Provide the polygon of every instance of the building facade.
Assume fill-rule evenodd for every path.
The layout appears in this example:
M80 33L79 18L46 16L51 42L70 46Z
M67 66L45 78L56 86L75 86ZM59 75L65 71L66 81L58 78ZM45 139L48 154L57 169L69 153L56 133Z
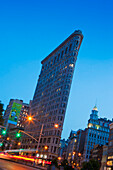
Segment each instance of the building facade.
M71 131L70 135L68 139L68 144L67 149L66 153L67 151L67 155L66 159L68 160L68 163L74 167L79 168L81 167L81 162L84 149L84 146L86 134L86 130L82 130L80 129L76 131Z
M31 113L34 117L34 126L32 125L26 128L26 132L27 131L33 132L31 133L39 142L38 149L37 147L37 143L31 139L26 137L26 139L23 139L22 148L37 148L39 152L39 154L44 155L41 153L47 153L47 157L51 159L58 156L58 147L60 142L61 134L63 126L68 99L72 81L73 74L78 53L83 37L82 32L80 31L76 31L72 34L62 43L52 52L40 63L42 63L42 67L34 95L31 108ZM44 146L47 145L48 149L44 152ZM59 126L59 127L55 129L54 125L56 124L60 125ZM40 132L44 133L41 136L41 140L39 140ZM30 144L29 142L30 139Z
M106 164L107 166L107 170L113 170L110 168L113 168L113 123L111 123L110 126L110 133L109 137L108 150L107 160Z
M8 104L4 114L4 125L7 129L12 128L17 128L15 127L22 128L23 128L24 130L26 118L28 116L29 108L29 104L25 103L23 103L23 100L15 99L10 99L10 100L9 104ZM9 118L10 115L12 110L13 106L14 103L18 104L23 107L21 107L21 108L17 122L15 125L12 123L10 123L8 122Z
M66 160L67 150L68 144L68 140L62 139L60 141L58 152L58 157L61 157L63 161L65 158Z
M113 121L108 120L105 118L98 118L98 110L96 106L93 109L91 114L90 115L90 119L88 121L88 126L86 130L86 133L85 142L83 156L83 161L89 161L90 156L91 152L91 151L94 147L94 145L98 145L96 144L103 145L108 145L109 131L110 131L109 126L109 124Z
M70 166L74 160L75 152L76 145L77 141L77 131L75 131L71 130L70 135L68 139L68 143L67 152L67 159Z
M94 147L91 151L90 159L94 159L98 161L100 165L101 168L101 164L103 152L103 145L96 144L98 145L94 145Z
M29 108L30 110L29 104L25 103L22 103L22 107L21 110L17 124L17 127L24 129L26 124L26 123L27 119L26 121L28 114L29 116Z

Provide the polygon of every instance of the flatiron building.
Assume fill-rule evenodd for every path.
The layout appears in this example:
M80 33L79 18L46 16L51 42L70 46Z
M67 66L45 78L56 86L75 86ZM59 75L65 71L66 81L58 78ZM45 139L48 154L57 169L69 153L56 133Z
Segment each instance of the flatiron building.
M26 136L27 137L23 139L21 148L26 149L34 149L32 148L38 149L38 157L43 157L51 159L58 156L58 149L61 137L61 134L63 126L66 110L67 105L70 91L75 65L77 58L78 53L83 37L82 32L78 30L77 30L73 33L65 40L54 50L45 58L41 61L42 67L38 80L33 99L31 107L31 113L34 117L34 123L32 123L28 126L26 126L26 131L27 131L38 140L39 144L34 140ZM54 124L58 124L58 128L55 128ZM41 139L39 140L40 132L41 134ZM47 146L46 150L45 146ZM43 124L43 129L42 127Z

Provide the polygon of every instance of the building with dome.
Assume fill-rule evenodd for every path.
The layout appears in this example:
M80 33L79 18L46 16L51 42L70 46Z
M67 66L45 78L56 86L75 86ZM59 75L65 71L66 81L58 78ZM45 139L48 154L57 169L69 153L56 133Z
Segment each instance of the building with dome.
M86 130L85 128L86 133L85 140L83 156L82 161L85 162L83 161L88 161L90 157L91 151L94 147L94 145L98 145L96 144L103 145L108 145L109 132L110 130L109 126L112 121L107 119L108 118L99 118L98 115L98 110L96 106L94 106L90 115L90 119L88 120L88 124Z

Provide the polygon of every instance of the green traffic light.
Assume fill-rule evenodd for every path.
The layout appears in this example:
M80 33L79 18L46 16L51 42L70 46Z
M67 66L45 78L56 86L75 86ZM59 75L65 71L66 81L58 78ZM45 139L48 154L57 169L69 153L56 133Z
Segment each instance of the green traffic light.
M3 146L3 143L0 143L0 147Z
M6 134L6 130L3 130L2 133L4 136Z
M17 132L16 137L20 137L21 135L22 134L18 133Z

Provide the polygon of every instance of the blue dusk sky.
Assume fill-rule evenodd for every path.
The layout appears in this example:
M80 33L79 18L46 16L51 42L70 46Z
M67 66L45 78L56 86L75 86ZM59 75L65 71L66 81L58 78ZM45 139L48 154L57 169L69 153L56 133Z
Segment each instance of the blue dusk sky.
M90 115L92 109L96 102L99 112L99 116L111 119L113 118L113 1L111 0L35 0L4 0L0 2L0 99L4 105L4 110L12 97L13 98L23 99L27 104L31 98L32 100L41 67L41 61L53 50L72 33L76 30L80 29L83 33L84 37L78 56L75 69L72 85L63 128L62 138L67 138L71 130L84 129L87 125L87 121Z

